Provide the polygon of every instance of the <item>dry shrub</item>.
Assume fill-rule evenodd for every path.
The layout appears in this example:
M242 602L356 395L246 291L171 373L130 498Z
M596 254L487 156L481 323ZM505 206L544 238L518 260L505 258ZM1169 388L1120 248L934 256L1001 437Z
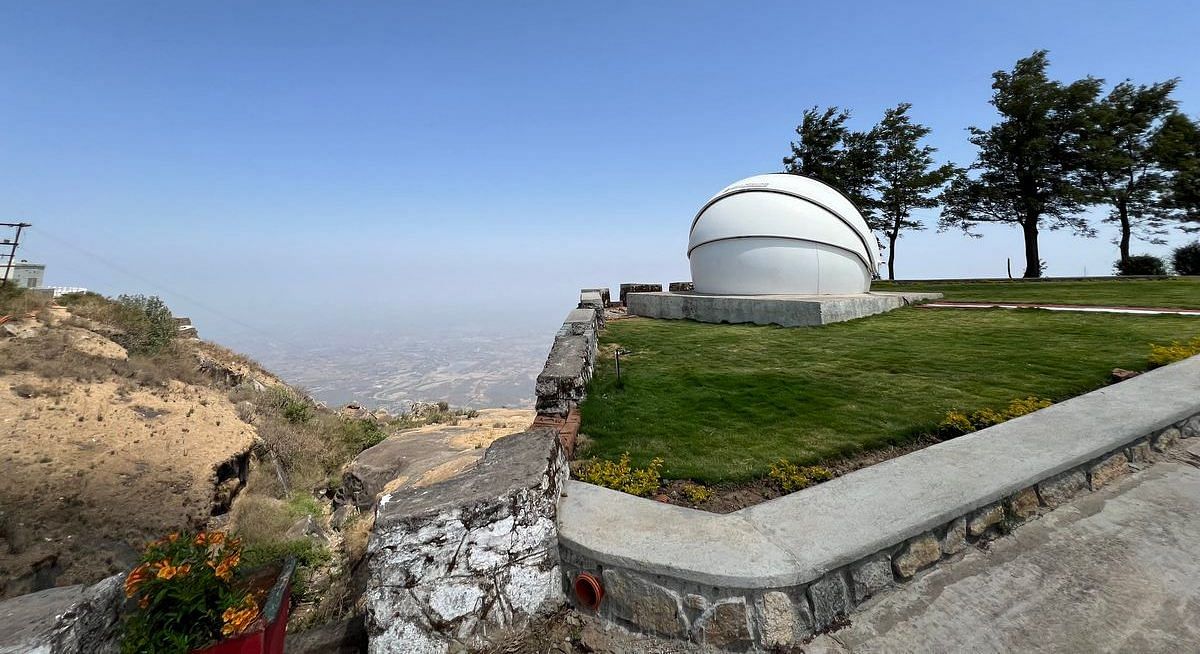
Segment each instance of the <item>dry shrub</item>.
M0 288L0 316L8 315L17 316L23 316L31 313L36 314L40 312L52 303L52 298L43 294L30 292L10 283Z
M306 425L294 425L270 413L266 413L255 423L258 434L284 471L290 488L310 488L324 479L325 475L326 461L329 455L329 448L319 432Z
M48 380L71 380L82 383L88 383L113 380L124 380L143 387L165 387L172 379L198 386L206 380L199 372L194 358L186 348L174 344L152 355L131 355L128 360L113 359L84 353L73 347L66 333L52 329L35 337L0 343L0 370L31 373Z
M241 493L234 503L231 515L231 523L235 532L244 539L248 547L278 542L296 520L289 510L287 502L255 493Z
M52 385L48 386L22 383L11 386L12 392L19 397L24 398L49 397L59 397L65 394L65 389L57 385Z
M369 537L374 525L374 514L365 515L360 514L345 525L342 531L344 547L348 563L352 568L365 558Z

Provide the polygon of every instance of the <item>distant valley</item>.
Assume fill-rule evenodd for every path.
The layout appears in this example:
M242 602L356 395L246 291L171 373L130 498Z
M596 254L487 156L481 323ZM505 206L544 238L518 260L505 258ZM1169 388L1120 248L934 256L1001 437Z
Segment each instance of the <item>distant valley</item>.
M532 408L535 379L544 362L550 339L544 336L449 335L444 337L379 339L352 345L339 343L314 346L276 344L255 353L260 362L291 384L304 389L317 399L333 407L352 402L371 408L383 408L394 413L403 411L414 401L446 401L452 405L471 408L499 407Z

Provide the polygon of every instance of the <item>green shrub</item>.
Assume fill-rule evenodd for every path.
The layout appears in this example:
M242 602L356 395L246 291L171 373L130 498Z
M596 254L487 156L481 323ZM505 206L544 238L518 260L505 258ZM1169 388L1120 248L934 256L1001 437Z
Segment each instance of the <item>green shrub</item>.
M835 475L830 469L820 466L799 466L791 462L782 459L776 463L771 465L768 476L773 481L786 493L794 492L818 483L832 479Z
M1137 276L1150 275L1159 276L1169 274L1166 264L1161 258L1151 255L1131 255L1127 260L1114 262L1114 271L1120 276Z
M354 455L379 443L386 439L388 435L375 420L367 419L345 419L341 426L341 438L348 448Z
M647 468L632 468L630 454L624 452L617 462L593 459L579 466L577 477L583 481L638 496L647 496L660 488L661 484L660 470L664 461L659 458L653 459Z
M1176 248L1173 252L1172 261L1175 272L1179 275L1200 275L1200 240Z
M314 417L314 408L311 403L286 386L273 386L266 391L265 401L268 406L276 410L287 422L295 425L306 424Z
M968 414L958 410L949 411L938 426L937 435L943 438L952 438L992 426L1000 423L1047 407L1053 404L1050 400L1033 396L1018 398L1010 401L1006 408L998 411L988 408L977 410Z
M1160 367L1200 354L1200 335L1188 341L1174 341L1167 345L1159 345L1151 344L1149 360L1151 367Z
M157 296L123 295L114 300L90 292L65 295L59 299L59 303L70 307L75 314L115 328L119 333L111 335L112 339L133 354L158 354L173 342L178 330L171 312L164 302Z
M714 493L711 489L701 484L693 483L685 483L682 488L682 492L684 496L691 504L696 505L706 502L712 498Z
M243 557L246 565L253 567L281 564L289 558L295 558L298 566L310 569L321 565L331 560L331 552L311 539L305 538L296 540L265 542L247 546Z

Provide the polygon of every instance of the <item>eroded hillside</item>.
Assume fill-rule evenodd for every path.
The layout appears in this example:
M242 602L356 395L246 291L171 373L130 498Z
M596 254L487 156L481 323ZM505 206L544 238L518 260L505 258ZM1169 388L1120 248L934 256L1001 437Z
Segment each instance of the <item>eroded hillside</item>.
M0 599L55 586L92 582L132 567L143 544L173 531L219 528L244 539L248 562L255 566L295 556L303 569L292 592L297 602L288 630L334 621L349 625L361 611L362 560L377 494L403 486L433 483L472 465L495 438L527 428L533 412L521 410L453 410L444 403L420 405L401 417L355 408L331 411L286 384L249 359L208 342L180 337L169 312L156 298L65 297L61 307L32 297L0 294L0 518Z

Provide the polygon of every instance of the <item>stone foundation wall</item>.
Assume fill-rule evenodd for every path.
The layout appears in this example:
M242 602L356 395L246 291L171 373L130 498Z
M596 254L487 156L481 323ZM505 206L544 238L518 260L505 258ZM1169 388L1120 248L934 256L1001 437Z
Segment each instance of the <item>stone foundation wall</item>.
M726 651L779 651L800 645L815 634L837 628L864 600L910 580L920 571L962 553L967 547L1005 535L1040 513L1054 509L1079 494L1094 491L1139 468L1151 464L1180 439L1200 437L1199 413L1079 466L1041 480L998 501L951 520L937 528L896 543L802 585L771 588L732 588L690 583L673 576L657 575L624 567L597 563L593 558L565 547L561 556L567 584L583 571L601 577L606 591L598 616L631 630L691 641Z
M444 482L422 488L409 488L381 497L368 547L367 626L371 653L442 654L482 648L515 629L525 628L533 619L558 609L564 601L556 528L557 501L568 476L567 460L555 429L536 428L496 440L475 468Z

